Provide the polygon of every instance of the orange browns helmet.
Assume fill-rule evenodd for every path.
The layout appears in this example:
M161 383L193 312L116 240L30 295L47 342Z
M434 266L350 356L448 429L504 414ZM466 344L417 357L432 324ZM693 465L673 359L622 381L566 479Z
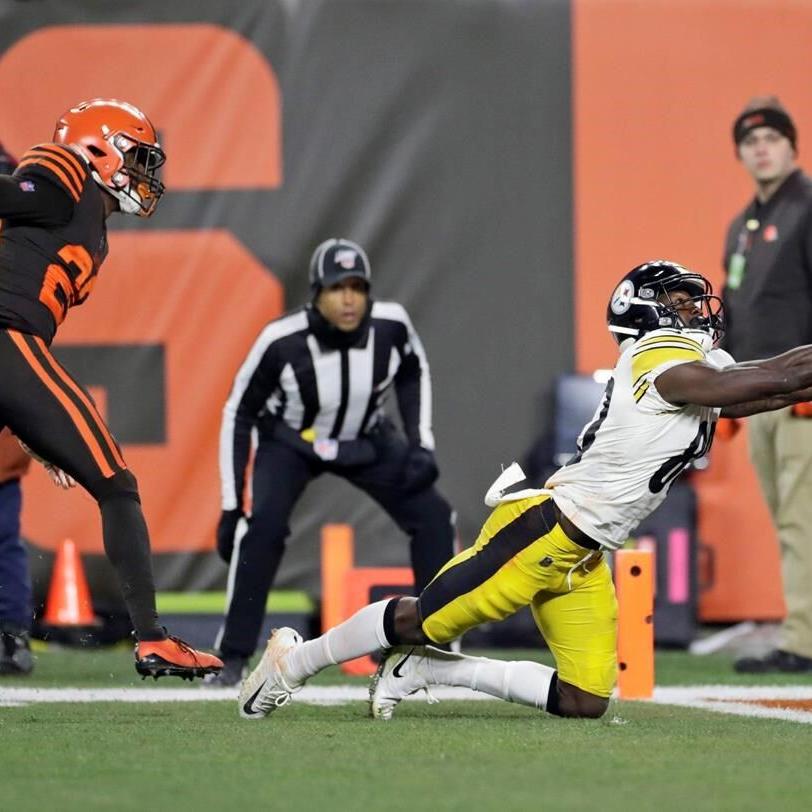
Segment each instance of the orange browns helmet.
M94 99L79 104L62 115L57 123L53 140L57 143L69 145L77 149L89 163L94 180L117 199L123 213L151 216L165 188L156 175L165 160L165 155L157 140L156 130L147 117L135 106L113 99Z

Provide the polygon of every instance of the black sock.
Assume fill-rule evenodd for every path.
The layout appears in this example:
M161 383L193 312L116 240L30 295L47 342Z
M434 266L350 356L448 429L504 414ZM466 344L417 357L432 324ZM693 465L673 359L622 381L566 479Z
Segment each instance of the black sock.
M122 593L137 639L154 641L166 639L166 631L159 625L155 601L155 590L151 564L149 540L147 528L139 502L127 495L115 495L100 502L104 545L105 551L117 574Z
M558 675L556 671L551 678L545 710L552 715L561 716L558 689Z
M401 641L395 630L395 612L397 605L400 600L400 596L390 600L385 608L383 620L383 629L385 637L391 646L401 645Z

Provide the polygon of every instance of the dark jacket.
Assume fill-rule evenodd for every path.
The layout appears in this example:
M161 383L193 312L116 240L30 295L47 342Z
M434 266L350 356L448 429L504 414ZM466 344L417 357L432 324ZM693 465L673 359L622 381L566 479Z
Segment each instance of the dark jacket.
M738 362L779 354L795 346L812 342L812 179L797 170L783 183L765 205L754 200L737 216L728 229L724 257L726 282L723 293L727 326L722 345Z

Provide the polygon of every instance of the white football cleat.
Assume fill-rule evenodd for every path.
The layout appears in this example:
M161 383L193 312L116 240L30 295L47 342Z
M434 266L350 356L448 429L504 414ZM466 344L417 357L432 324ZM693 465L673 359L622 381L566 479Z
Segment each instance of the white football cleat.
M380 664L370 683L369 694L369 711L372 718L383 720L391 720L396 706L406 697L422 689L426 690L427 700L431 705L437 702L428 690L428 660L426 647L421 646L399 647L391 649Z
M249 676L242 682L238 700L240 717L252 720L263 719L279 707L288 703L292 694L302 686L290 686L284 676L283 660L292 649L302 644L302 637L292 628L285 627L273 630L264 653L259 663Z

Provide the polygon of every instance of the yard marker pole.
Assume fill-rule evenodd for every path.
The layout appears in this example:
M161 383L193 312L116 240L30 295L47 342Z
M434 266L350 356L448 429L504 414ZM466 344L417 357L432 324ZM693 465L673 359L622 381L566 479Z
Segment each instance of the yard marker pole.
M618 690L620 699L645 699L653 696L654 680L653 590L653 554L648 550L620 550L615 553L615 579L618 598Z
M322 633L346 619L345 610L345 574L352 569L354 558L354 537L353 528L346 524L327 524L322 527L321 536L321 567Z

